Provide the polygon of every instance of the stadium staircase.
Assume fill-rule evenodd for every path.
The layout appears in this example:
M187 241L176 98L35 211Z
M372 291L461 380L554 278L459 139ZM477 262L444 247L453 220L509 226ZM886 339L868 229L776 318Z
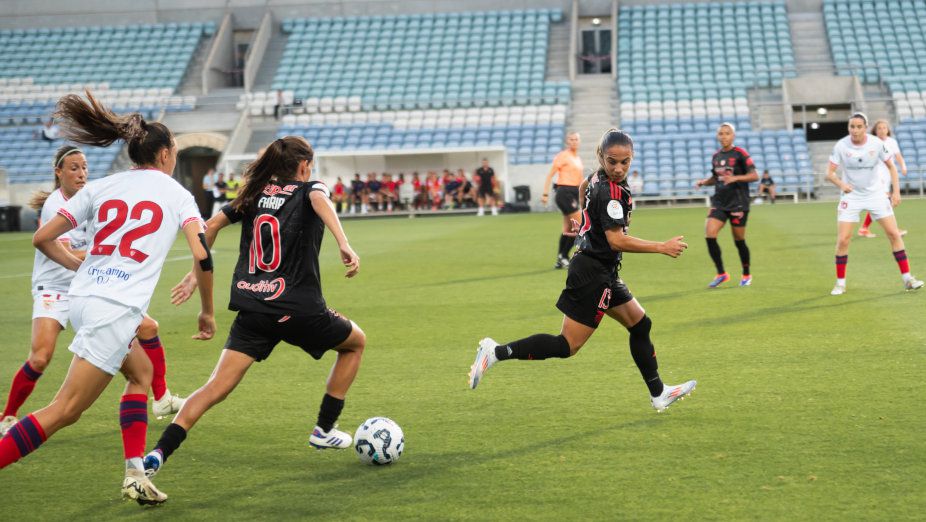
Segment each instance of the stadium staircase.
M213 34L201 39L196 49L194 50L192 58L179 87L178 92L183 95L190 96L198 96L202 94L203 90L203 83L202 76L205 62L208 57L209 51L212 47L215 35Z
M271 88L276 70L280 63L284 54L287 42L286 34L283 33L279 23L273 22L272 27L271 36L264 54L262 58L260 66L254 80L254 90L260 90L267 91Z
M546 66L545 81L565 81L569 79L569 53L570 25L567 23L555 23L549 25L549 39Z
M573 131L581 134L580 156L587 171L597 166L597 160L595 156L595 149L598 141L604 131L611 126L616 124L613 115L613 108L616 104L617 94L614 88L613 80L610 75L579 75L573 82L573 97L571 113L567 121L567 131Z
M827 40L822 11L812 12L789 12L788 17L793 44L795 65L798 75L813 74L831 76L837 72Z

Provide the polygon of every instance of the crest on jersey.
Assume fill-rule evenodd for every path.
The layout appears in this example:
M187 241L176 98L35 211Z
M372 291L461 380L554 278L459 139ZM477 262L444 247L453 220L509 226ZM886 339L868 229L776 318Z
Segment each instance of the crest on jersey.
M263 190L263 194L269 196L273 196L279 194L290 195L299 187L296 185L288 185L284 187L280 187L276 185L272 184L268 184Z
M729 167L733 167L735 164L736 160L737 159L732 157L727 160L728 161L728 165Z
M620 219L624 217L623 209L618 200L611 200L607 205L606 209L608 216L615 220Z

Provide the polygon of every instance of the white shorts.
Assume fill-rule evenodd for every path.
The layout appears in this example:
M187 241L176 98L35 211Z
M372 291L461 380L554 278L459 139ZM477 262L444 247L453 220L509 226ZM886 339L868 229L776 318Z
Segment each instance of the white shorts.
M63 329L67 328L70 305L70 301L66 291L63 292L46 290L38 291L33 290L33 310L32 319L43 318L49 318L58 322Z
M863 199L851 199L843 197L838 203L837 212L837 222L849 222L856 223L860 221L860 213L866 211L871 212L872 218L876 221L894 215L892 206L889 198L883 194L879 194Z
M76 296L71 298L72 303L70 319L75 331L75 336L70 346L69 350L110 375L115 375L120 369L129 351L131 343L143 318L142 310L99 297L89 296Z

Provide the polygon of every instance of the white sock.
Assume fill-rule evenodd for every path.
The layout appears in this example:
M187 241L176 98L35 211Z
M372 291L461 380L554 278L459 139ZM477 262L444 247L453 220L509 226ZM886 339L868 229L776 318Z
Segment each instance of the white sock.
M908 272L909 273L904 273L902 274L902 278L905 283L908 282L913 279L913 276Z
M836 284L840 286L846 286L846 279L844 278L841 279L837 278Z
M139 471L144 471L144 466L143 461L141 457L134 457L136 458L125 459L125 465L127 470L132 469L141 470Z

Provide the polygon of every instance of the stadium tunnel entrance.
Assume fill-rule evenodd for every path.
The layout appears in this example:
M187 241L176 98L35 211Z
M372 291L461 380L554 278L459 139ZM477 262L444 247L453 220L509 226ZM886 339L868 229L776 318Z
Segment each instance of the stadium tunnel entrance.
M175 178L193 194L202 214L206 216L211 214L211 208L206 208L211 198L207 200L203 187L203 178L211 169L215 169L222 152L228 144L228 138L222 134L214 133L193 133L180 135L175 138L179 150L177 164L175 171Z

